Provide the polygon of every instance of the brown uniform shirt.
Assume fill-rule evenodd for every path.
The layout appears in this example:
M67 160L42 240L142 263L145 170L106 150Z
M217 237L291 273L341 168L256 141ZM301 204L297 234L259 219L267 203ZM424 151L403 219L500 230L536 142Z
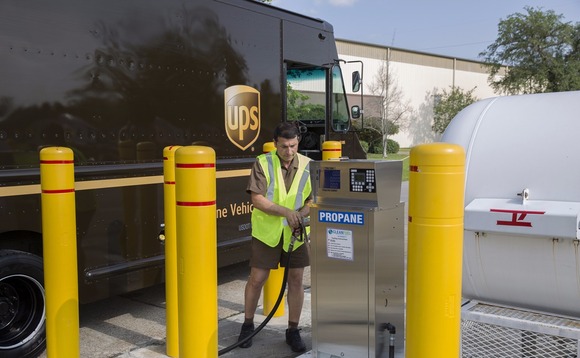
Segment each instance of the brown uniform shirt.
M267 180L265 176L264 172L258 160L256 160L252 168L248 184L246 191L249 193L253 192L257 194L261 194L265 196L267 191ZM298 159L296 155L287 170L283 165L281 167L287 192L291 186L294 177L297 171L298 165Z
M257 159L252 168L249 180L246 191L249 193L253 192L257 194L266 195L267 189L267 180L261 166ZM298 169L298 158L296 155L287 169L283 166L285 165L281 165L282 174L284 178L284 181L286 190L287 192L290 188L295 175ZM309 200L310 196L306 199Z

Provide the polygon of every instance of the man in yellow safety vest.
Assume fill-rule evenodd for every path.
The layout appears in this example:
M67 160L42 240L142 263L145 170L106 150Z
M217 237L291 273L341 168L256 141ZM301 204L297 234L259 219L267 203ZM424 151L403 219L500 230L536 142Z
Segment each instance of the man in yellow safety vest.
M298 153L298 147L300 139L300 131L294 123L284 122L275 127L274 136L275 150L258 156L252 170L247 188L254 207L252 213L252 249L250 261L251 271L245 289L245 318L238 341L243 340L254 332L254 317L261 291L271 269L286 265L290 240L293 230L300 228L301 220L308 215L311 190L309 167L310 159ZM286 332L286 342L294 352L304 352L306 348L299 332L298 326L304 300L303 279L304 268L310 265L308 246L296 240L288 268L288 328ZM249 348L252 344L251 339L240 346L244 348Z

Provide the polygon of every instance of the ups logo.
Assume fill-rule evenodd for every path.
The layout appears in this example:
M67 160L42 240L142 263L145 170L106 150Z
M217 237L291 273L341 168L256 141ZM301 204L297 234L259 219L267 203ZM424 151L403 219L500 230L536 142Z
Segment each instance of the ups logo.
M228 138L235 145L242 150L246 150L249 147L257 140L260 130L260 92L251 87L243 85L235 85L225 89L224 93L225 103L225 127Z

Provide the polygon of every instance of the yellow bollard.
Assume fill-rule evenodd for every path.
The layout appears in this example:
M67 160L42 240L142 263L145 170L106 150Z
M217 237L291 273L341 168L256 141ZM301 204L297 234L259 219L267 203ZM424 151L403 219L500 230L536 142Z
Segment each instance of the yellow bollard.
M46 325L47 357L52 358L72 357L76 358L80 357L79 328L78 290L75 200L73 153L71 149L62 147L47 147L40 151L41 204L42 214L44 277L44 281L46 296Z
M263 144L263 153L268 153L276 149L274 142L267 142Z
M266 316L270 314L273 309L281 290L282 283L283 281L284 271L278 264L278 268L270 270L269 276L263 287L263 314ZM263 146L263 153L267 153L276 149L274 142L266 142ZM276 317L282 317L285 313L285 306L283 300L273 316Z
M166 352L169 357L179 357L178 300L177 277L177 258L176 225L175 170L175 152L180 146L168 146L163 150L164 188L164 206L165 228L165 263L166 307Z
M180 147L175 153L176 230L177 246L179 329L179 357L184 358L217 357L218 351L217 253L216 202L216 181L215 152L212 148L200 146Z
M337 141L325 141L322 145L322 160L338 160L342 155L342 146L341 142Z
M432 143L411 148L410 158L408 240L406 351L406 358L459 357L460 351L460 317L464 200L465 160L464 150L458 145L442 143Z

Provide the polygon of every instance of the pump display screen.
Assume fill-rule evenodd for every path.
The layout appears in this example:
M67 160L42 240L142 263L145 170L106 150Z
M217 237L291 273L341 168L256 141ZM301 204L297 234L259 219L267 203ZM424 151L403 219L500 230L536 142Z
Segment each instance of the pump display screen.
M340 189L340 170L332 169L325 169L324 172L323 189L338 190Z
M364 182L366 178L366 176L364 172L363 173L359 172L355 172L354 174L353 172L353 181L360 182Z

